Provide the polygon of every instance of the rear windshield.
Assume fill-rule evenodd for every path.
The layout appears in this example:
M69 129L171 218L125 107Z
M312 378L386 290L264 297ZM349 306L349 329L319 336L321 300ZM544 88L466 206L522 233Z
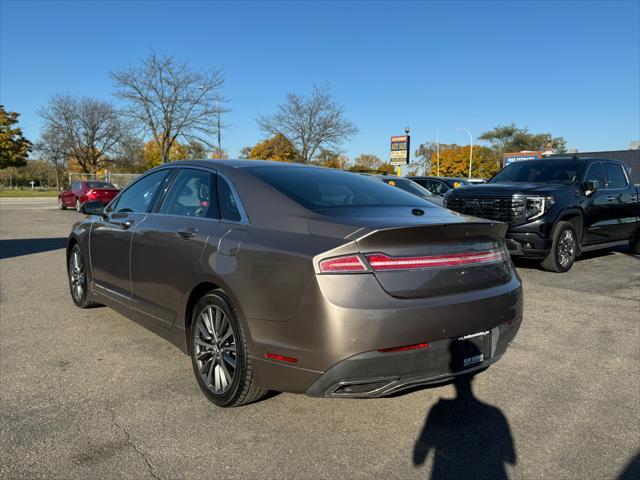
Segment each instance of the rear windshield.
M98 181L87 181L86 183L89 189L97 188L116 188L112 184L108 182Z
M533 160L535 161L516 162L509 165L495 175L488 183L508 182L543 183L569 185L574 184L580 175L583 163L572 160Z
M412 206L417 205L428 208L435 207L432 203L373 178L353 173L330 169L312 168L302 167L250 167L251 172L260 179L303 206L311 210L318 210L337 207L400 206Z
M433 194L421 186L411 180L400 178L384 178L383 182L418 196L422 198L433 198Z

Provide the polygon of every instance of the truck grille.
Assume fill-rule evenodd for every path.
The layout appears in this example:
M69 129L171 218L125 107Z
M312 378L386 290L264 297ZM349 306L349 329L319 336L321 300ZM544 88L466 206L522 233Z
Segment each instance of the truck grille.
M521 221L525 213L525 206L524 197L516 195L509 197L472 197L454 196L450 195L446 198L445 207L463 214L502 222L512 224Z

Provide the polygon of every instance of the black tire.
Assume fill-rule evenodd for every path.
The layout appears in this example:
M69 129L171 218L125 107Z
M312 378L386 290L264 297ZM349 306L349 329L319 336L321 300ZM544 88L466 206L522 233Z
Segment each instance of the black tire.
M72 247L68 260L68 272L70 292L72 299L76 306L83 308L89 308L99 305L90 300L89 290L90 280L90 275L87 262L80 246L77 244ZM79 294L78 286L81 286L81 293Z
M564 273L571 269L576 259L579 248L578 237L574 227L570 222L560 221L555 226L552 237L552 247L548 255L541 263L543 270L559 273Z
M235 407L255 402L264 396L269 391L256 385L246 340L246 335L238 318L237 311L228 296L220 290L214 290L203 296L194 307L189 333L190 351L193 370L198 384L206 398L220 407ZM232 344L222 341L229 331L224 329L226 317L227 327L232 332ZM213 322L218 323L217 313L221 312L220 327L217 331ZM231 381L223 380L224 375L231 375ZM233 372L229 372L229 367L233 367ZM208 316L210 326L206 325ZM214 335L212 331L219 333Z
M63 202L61 198L62 197L58 197L58 208L61 210L66 210L67 208L65 204Z
M632 238L629 243L630 252L636 255L640 255L640 233L638 233L635 238Z

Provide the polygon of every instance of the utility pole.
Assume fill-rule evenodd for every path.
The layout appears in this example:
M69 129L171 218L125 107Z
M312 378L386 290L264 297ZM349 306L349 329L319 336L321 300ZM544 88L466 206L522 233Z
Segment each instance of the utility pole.
M217 136L218 150L218 154L221 158L222 155L221 138L221 128L220 107L220 103L219 99L216 99L216 103L217 123Z
M468 134L470 138L470 152L469 163L468 178L471 178L472 163L473 147L473 137L471 133L468 129L464 128L457 128L457 130L466 131Z
M437 176L440 176L440 167L439 148L439 128L437 128L437 141L436 139L437 147Z

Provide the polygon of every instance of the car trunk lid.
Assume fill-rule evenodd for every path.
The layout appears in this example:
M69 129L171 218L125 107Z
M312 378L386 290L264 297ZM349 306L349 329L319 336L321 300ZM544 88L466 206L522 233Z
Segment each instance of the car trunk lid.
M505 224L486 222L449 223L379 229L357 239L356 244L370 272L374 274L385 291L393 296L403 298L420 298L492 287L508 282L512 275L510 259L504 245L504 235L506 228Z

